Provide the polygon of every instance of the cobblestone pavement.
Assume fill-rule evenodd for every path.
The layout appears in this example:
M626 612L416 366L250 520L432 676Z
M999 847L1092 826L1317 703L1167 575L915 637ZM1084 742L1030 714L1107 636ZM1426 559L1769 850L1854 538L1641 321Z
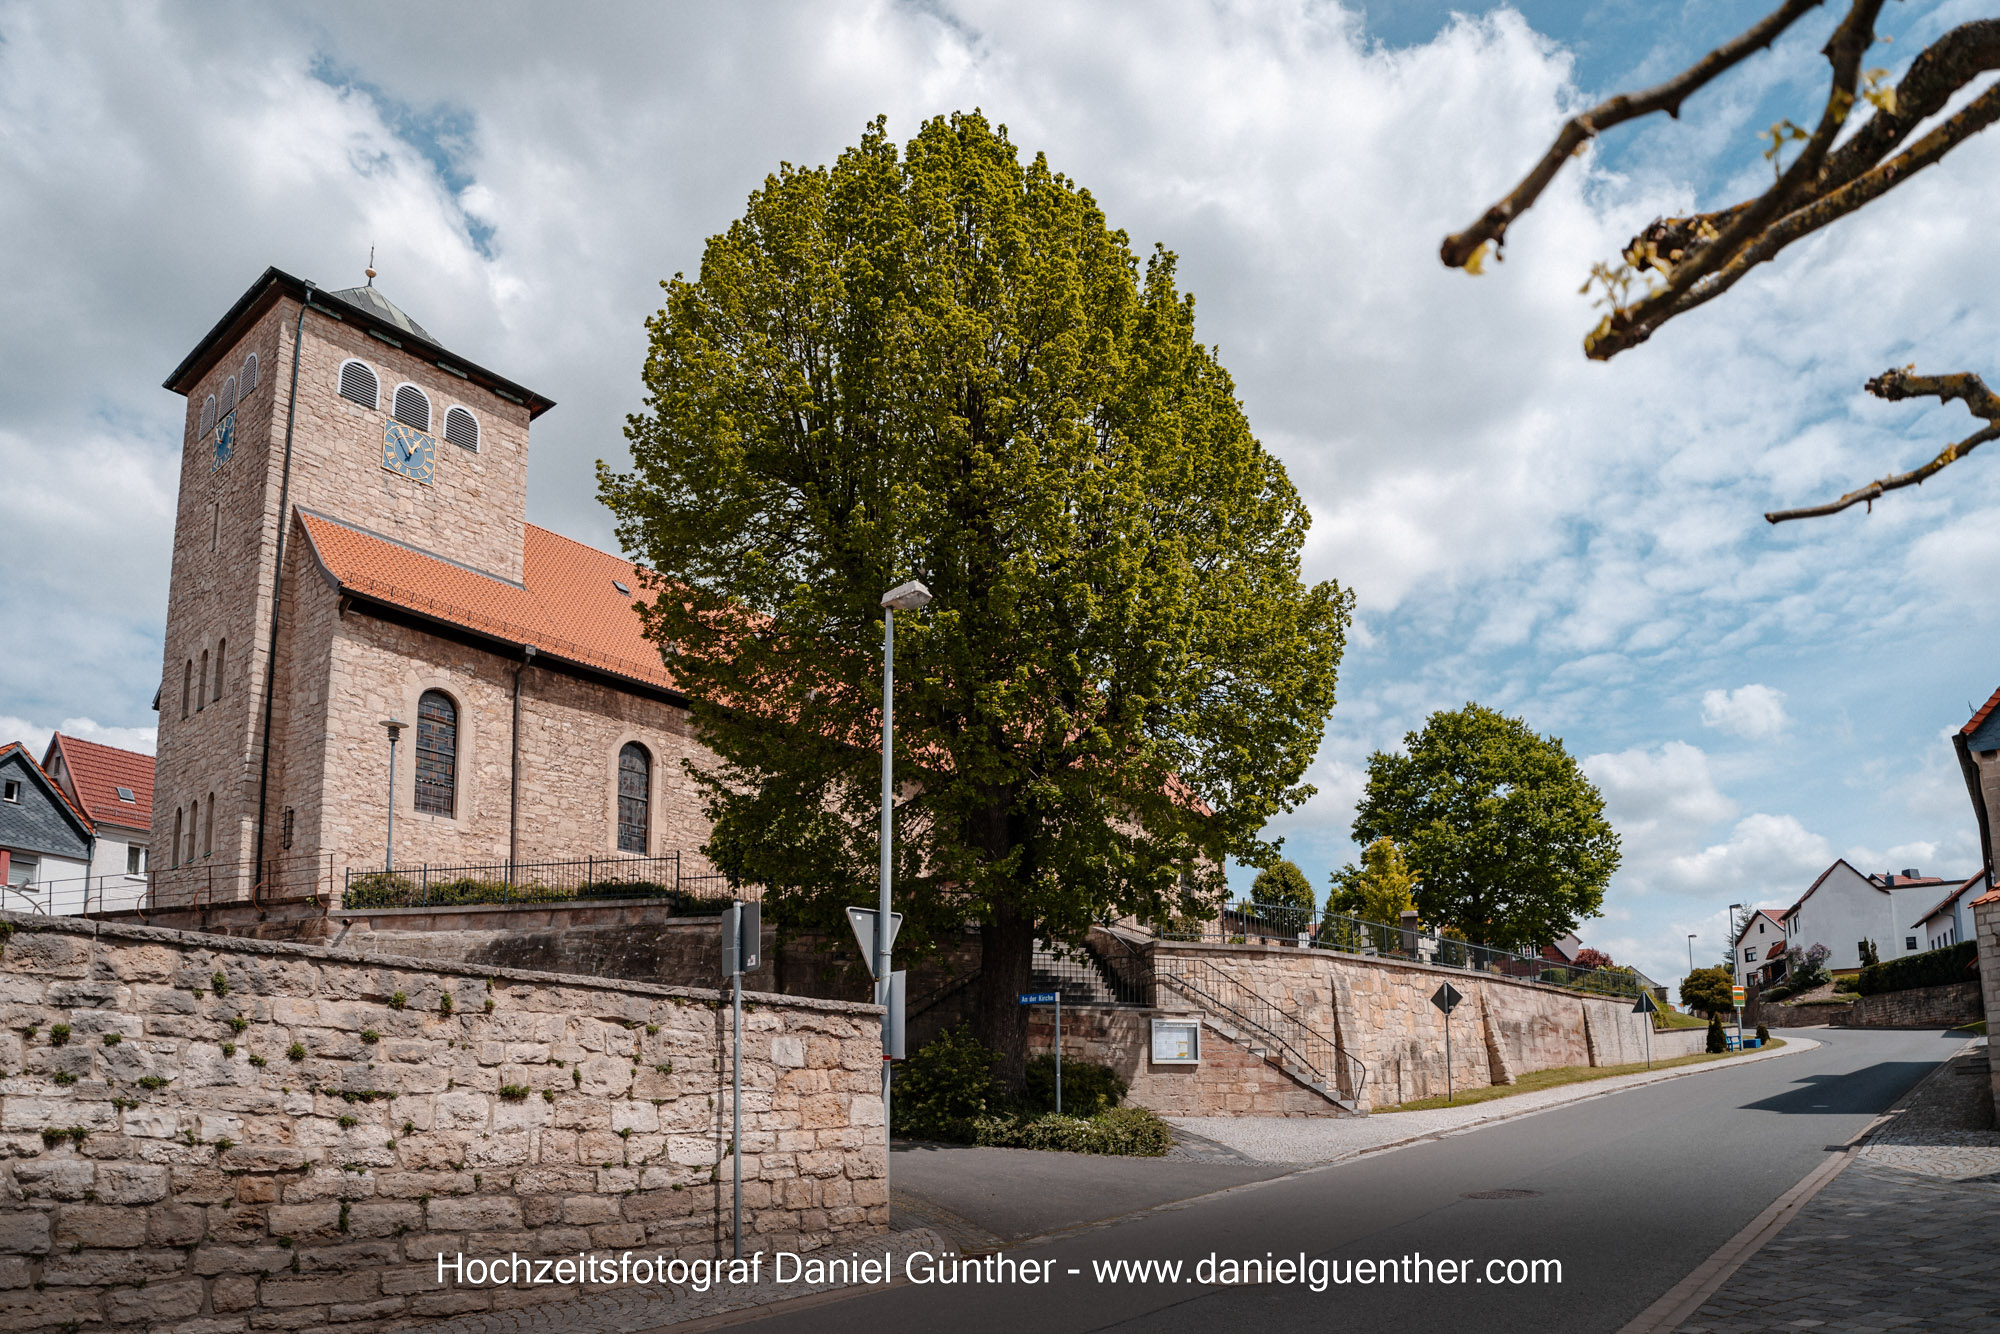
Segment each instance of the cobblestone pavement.
M1389 1146L1442 1135L1668 1079L1689 1077L1763 1060L1780 1059L1821 1045L1795 1032L1786 1032L1784 1047L1717 1061L1557 1087L1458 1107L1357 1117L1320 1117L1168 1118L1175 1127L1254 1161L1306 1165L1333 1162Z
M647 1288L619 1288L457 1317L422 1326L427 1334L635 1334L745 1308L812 1294L848 1284L795 1282L781 1285L770 1280L770 1263L767 1255L764 1282L752 1285L710 1287L705 1293L670 1285ZM895 1231L866 1243L808 1254L821 1257L901 1257L916 1251L947 1251L958 1249L925 1227Z
M1777 1236L1752 1256L1696 1314L1678 1334L1755 1334L1762 1331L1810 1330L1817 1334L1864 1334L1892 1330L2000 1331L2000 1144L1986 1097L1987 1052L1982 1045L1951 1061L1917 1090L1906 1110L1880 1132Z

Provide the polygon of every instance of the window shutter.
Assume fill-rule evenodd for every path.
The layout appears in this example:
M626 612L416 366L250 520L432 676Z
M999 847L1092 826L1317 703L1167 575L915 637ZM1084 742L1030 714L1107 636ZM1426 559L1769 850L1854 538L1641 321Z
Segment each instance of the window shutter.
M428 433L431 428L431 407L427 396L419 387L409 384L402 384L396 389L394 397L393 414L398 421L415 429Z
M379 391L377 378L371 369L361 362L349 360L341 366L339 374L339 392L341 396L370 409L377 408Z
M470 411L462 407L454 406L447 411L444 421L444 435L450 443L476 453L480 446L480 430L478 422Z

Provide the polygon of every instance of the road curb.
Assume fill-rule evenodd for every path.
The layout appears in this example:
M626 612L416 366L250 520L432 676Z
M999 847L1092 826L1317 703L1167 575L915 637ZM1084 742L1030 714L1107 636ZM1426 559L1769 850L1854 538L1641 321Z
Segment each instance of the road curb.
M1877 1133L1895 1120L1927 1085L1948 1073L1969 1047L1945 1059L1903 1093L1889 1108L1846 1141L1842 1148L1777 1199L1705 1261L1638 1316L1621 1328L1616 1334L1670 1334L1688 1320L1758 1251L1784 1229L1820 1191L1842 1172Z

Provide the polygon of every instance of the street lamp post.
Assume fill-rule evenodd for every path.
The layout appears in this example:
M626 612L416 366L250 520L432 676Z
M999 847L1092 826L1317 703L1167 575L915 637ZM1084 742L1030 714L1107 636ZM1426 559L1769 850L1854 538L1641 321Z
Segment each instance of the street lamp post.
M893 708L894 651L894 612L919 610L931 602L931 593L921 581L911 580L892 589L880 600L884 611L884 664L882 718L882 773L878 909L874 933L876 1002L887 1007L891 994L890 941L892 862L894 713ZM889 1138L892 1067L888 1051L889 1017L885 1012L883 1031L885 1039L881 1083L886 1155Z
M1694 970L1693 944L1696 938L1696 933L1689 933L1687 938L1688 940L1689 962L1689 973L1691 974Z
M1730 907L1729 949L1731 965L1732 984L1737 987L1742 985L1738 915L1744 905L1734 902ZM1738 1050L1742 1051L1742 1010L1738 1005L1735 1010Z
M382 724L388 732L390 748L389 765L388 815L384 870L385 874L393 872L395 779L397 743L401 732L407 725L399 719L393 717L382 720Z

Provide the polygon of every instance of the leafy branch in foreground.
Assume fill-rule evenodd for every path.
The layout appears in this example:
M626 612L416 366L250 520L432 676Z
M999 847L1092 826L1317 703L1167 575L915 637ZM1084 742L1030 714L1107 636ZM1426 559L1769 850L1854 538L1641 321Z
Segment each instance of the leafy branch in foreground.
M1969 21L1939 36L1892 86L1887 70L1863 68L1884 0L1853 0L1822 51L1832 71L1824 103L1811 129L1783 119L1764 134L1775 180L1761 195L1712 212L1657 219L1627 243L1620 265L1597 264L1583 290L1602 285L1605 312L1583 341L1586 356L1603 361L1644 342L1669 321L1722 295L1749 273L1796 242L1877 200L2000 119L2000 83L1991 84L1912 142L1913 134L1983 74L2000 68L2000 18ZM1608 129L1661 111L1676 119L1685 100L1776 39L1823 0L1789 0L1750 28L1655 88L1615 96L1567 120L1545 155L1516 187L1464 230L1444 238L1440 252L1443 264L1479 274L1488 260L1498 258L1510 225L1534 205L1562 167ZM1771 522L1831 513L1901 486L1919 483L1991 437L1991 428L1945 449L1925 467L1872 482L1830 505L1766 514ZM1930 395L1965 398L1977 415L1985 416L1966 384L1990 398L1976 375L1914 377L1895 372L1870 382L1869 391L1887 399ZM1873 112L1842 140L1858 101ZM1787 166L1781 154L1790 143L1800 146Z

